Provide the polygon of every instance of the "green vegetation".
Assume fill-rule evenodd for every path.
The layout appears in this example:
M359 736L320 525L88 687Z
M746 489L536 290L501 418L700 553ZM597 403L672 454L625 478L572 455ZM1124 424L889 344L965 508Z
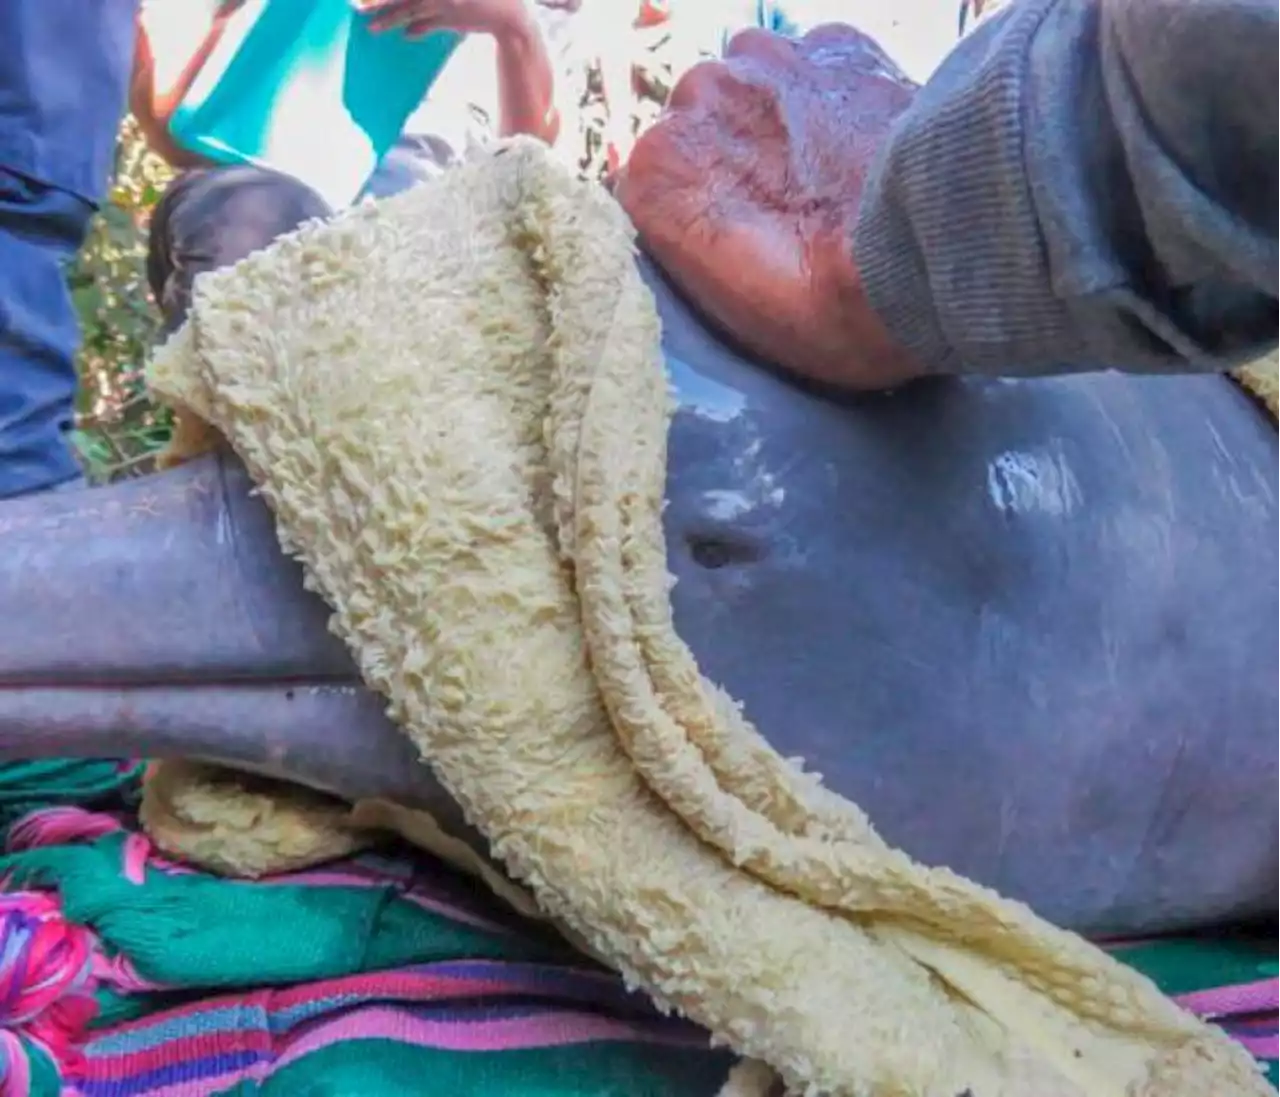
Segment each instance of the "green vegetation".
M154 406L145 396L142 371L158 335L160 317L149 294L145 270L147 224L169 174L169 168L148 152L132 120L122 127L117 163L117 180L94 223L86 246L67 275L82 327L83 342L78 364L80 379L75 440L89 475L95 482L150 471L154 455L167 441L169 430L168 414Z

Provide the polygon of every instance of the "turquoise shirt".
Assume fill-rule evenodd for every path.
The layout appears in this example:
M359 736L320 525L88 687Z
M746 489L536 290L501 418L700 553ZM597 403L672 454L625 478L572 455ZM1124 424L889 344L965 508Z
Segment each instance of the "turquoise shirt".
M422 101L463 37L446 30L412 41L399 31L370 32L367 18L347 0L247 0L231 17L226 31L170 121L171 134L181 145L215 162L256 164L289 174L307 183L337 209L353 201L382 157L397 141L408 117Z

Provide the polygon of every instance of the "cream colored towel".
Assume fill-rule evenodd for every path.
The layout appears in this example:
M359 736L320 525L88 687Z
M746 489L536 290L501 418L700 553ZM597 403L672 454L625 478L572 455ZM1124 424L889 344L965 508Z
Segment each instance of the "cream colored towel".
M828 793L773 752L727 698L703 679L672 625L661 518L669 411L655 306L633 263L630 226L607 194L570 178L534 144L520 143L407 194L301 230L231 269L200 278L190 321L157 356L150 380L161 396L217 428L242 457L276 515L283 547L300 557L364 674L510 874L533 894L540 908L661 1003L678 1009L747 1056L771 1065L794 1091L865 1097L1220 1097L1270 1092L1245 1051L1164 999L1149 982L1075 936L947 870L925 868L884 844L858 807Z
M1264 405L1274 421L1280 412L1280 358L1275 351L1235 371L1234 376L1239 383Z

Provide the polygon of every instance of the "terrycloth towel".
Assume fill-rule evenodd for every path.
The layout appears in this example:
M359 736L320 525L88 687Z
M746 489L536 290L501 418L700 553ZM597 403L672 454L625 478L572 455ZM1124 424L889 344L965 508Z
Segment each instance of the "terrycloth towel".
M1248 1054L1097 948L945 869L925 868L884 844L862 813L781 759L698 669L672 626L661 519L669 409L654 305L633 264L630 228L611 198L558 170L536 145L520 142L404 195L309 227L198 283L190 320L158 354L150 379L162 396L220 431L238 451L275 513L284 547L299 556L365 676L512 875L531 890L541 907L660 1004L676 1008L745 1055L769 1064L794 1090L846 1095L957 1097L1196 1097L1270 1092Z
M1280 413L1280 354L1273 352L1234 371L1233 376L1267 411L1274 421Z

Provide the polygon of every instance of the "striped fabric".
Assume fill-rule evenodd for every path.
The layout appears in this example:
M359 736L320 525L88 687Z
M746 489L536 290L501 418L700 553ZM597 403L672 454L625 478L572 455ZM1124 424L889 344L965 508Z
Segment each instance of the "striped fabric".
M108 812L75 807L64 780L45 806L12 823L0 869L9 889L38 886L56 897L67 920L94 931L97 1017L54 1071L47 1051L19 1030L0 1031L0 1092L5 1097L382 1097L423 1093L465 1097L712 1097L724 1082L733 1056L710 1048L706 1033L685 1022L662 1016L620 981L438 862L408 850L356 857L319 869L251 883L214 878L160 857L139 832L126 804ZM1276 1083L1277 973L1275 939L1215 938L1131 942L1108 946L1188 1008L1226 1028L1260 1059ZM104 806L100 772L90 790L84 801ZM18 790L14 802L39 803L39 789Z
M89 812L64 805L27 815L12 825L0 870L13 887L54 886L67 918L97 934L98 1018L81 1040L65 1091L51 1078L12 1097L76 1094L86 1097L193 1097L214 1094L349 1096L427 1093L463 1097L623 1097L710 1096L720 1090L734 1057L710 1048L707 1033L680 1019L663 1017L615 976L576 954L542 926L525 923L467 878L407 850L395 856L363 855L314 870L254 882L223 880L172 862L153 852L127 812Z
M332 1094L446 1093L450 1095L547 1094L713 1094L723 1080L728 1059L707 1051L706 1036L690 1026L665 1022L625 1004L616 981L591 974L527 965L444 963L208 998L112 1027L89 1041L79 1091L85 1097L195 1097L213 1093ZM407 1071L420 1081L409 1090L396 1083ZM338 1074L351 1080L334 1089Z

